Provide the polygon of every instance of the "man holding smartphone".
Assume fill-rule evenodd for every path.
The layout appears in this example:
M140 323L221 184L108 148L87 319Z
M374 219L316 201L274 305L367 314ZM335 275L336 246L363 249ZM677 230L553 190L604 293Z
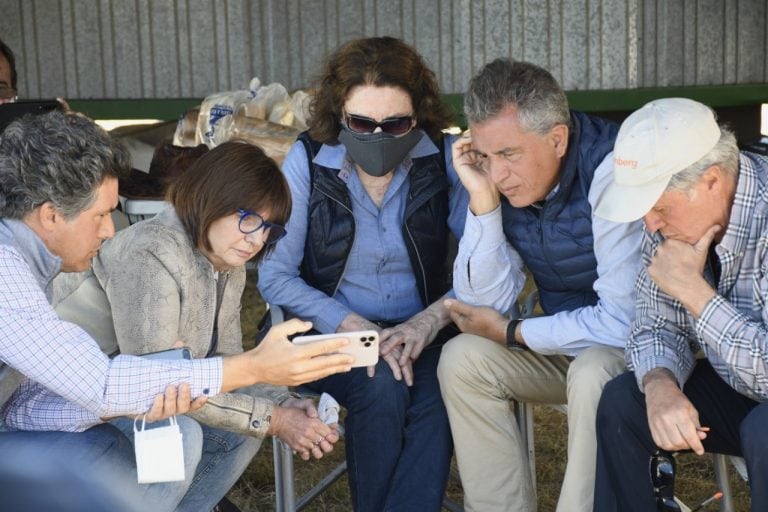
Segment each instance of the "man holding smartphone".
M111 468L107 486L131 487L131 497L160 511L183 507L183 497L192 492L227 493L194 471L202 441L192 428L184 431L187 481L168 484L137 485L132 449L125 450L127 440L103 422L105 418L145 413L154 402L150 417L160 419L199 407L207 396L258 383L294 385L350 369L352 358L342 354L319 358L313 356L337 351L348 342L334 339L307 347L295 347L286 339L289 334L307 330L312 325L296 320L276 326L256 349L235 356L188 361L154 361L130 356L106 357L93 339L77 326L61 320L51 306L53 278L60 272L85 271L98 251L102 241L114 235L111 213L117 205L117 176L129 168L127 152L85 116L71 113L54 112L13 122L0 137L0 290L0 406L0 444L4 458L14 459L22 466L21 448L33 447L43 460L48 450L67 442L73 473L81 466ZM7 429L58 431L59 433L11 432Z

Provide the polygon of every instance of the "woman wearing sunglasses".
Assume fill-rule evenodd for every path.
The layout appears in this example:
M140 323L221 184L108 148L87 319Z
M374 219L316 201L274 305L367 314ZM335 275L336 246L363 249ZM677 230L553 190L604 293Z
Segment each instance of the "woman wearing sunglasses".
M310 128L291 149L282 166L294 200L287 237L260 266L260 289L267 302L284 307L288 314L312 321L317 332L328 333L373 329L380 332L381 346L379 364L313 382L307 386L318 392L328 392L346 408L346 450L353 507L358 511L404 510L437 511L441 506L452 450L450 431L436 376L436 367L450 321L441 300L450 289L449 236L461 236L468 201L451 164L450 141L441 132L453 120L450 111L441 101L435 75L413 48L392 37L357 39L337 48L322 72L311 107Z
M259 261L285 234L284 224L291 210L290 190L277 165L257 147L241 142L227 142L204 154L170 185L165 199L172 205L156 216L126 228L104 243L89 272L80 277L80 285L56 307L60 315L81 325L99 341L103 351L110 353L118 346L121 353L144 354L172 348L177 340L182 340L195 359L243 352L240 311L247 261ZM321 458L338 439L338 432L317 419L313 402L292 397L285 388L264 384L213 397L191 416L201 424L203 452L190 488L178 509L200 511L211 510L247 467L266 434L277 435L307 459L311 456ZM297 348L284 339L268 335L259 348L271 365L263 383L289 382L288 367L295 361ZM121 418L112 422L132 438L133 420ZM298 321L292 332L309 326ZM59 289L68 288L67 283L59 283Z

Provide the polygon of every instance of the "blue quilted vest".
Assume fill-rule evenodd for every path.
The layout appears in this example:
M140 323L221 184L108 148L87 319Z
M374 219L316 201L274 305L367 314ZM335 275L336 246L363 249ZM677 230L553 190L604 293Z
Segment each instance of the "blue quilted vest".
M425 307L435 301L451 288L450 262L447 261L450 232L447 222L449 211L449 184L445 168L444 144L442 139L435 142L440 151L436 154L413 159L409 177L410 189L404 214L403 235L421 300ZM346 185L338 176L338 169L329 169L311 161L322 145L304 132L298 138L304 145L309 163L311 190L308 208L308 225L304 256L300 269L300 275L306 282L330 296L334 296L345 269L347 259L353 244L355 233L355 222Z
M572 127L569 138L568 152L562 166L558 192L540 207L515 208L502 198L503 229L507 239L520 255L533 276L539 292L542 309L548 315L596 304L598 299L593 287L597 275L592 232L592 213L588 197L595 169L612 150L619 126L614 123L577 112L571 112Z

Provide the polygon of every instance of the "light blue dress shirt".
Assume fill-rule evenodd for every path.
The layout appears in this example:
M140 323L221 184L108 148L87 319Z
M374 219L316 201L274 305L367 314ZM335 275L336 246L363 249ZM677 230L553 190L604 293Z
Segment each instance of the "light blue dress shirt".
M336 293L331 297L307 284L298 273L303 258L308 222L308 205L311 192L308 161L304 146L299 141L293 145L283 164L283 171L292 192L293 208L287 227L287 236L278 243L276 249L261 264L259 270L259 289L267 302L283 306L300 318L312 321L315 329L322 333L334 333L344 318L353 312L371 321L402 322L423 310L402 232L403 218L410 185L408 177L412 159L437 153L438 149L425 133L406 158L395 170L380 207L376 206L364 188L343 145L323 145L314 160L318 164L338 171L338 175L347 185L356 227L355 239ZM468 196L453 168L450 149L455 137L446 136L446 169L451 188L449 194L449 226L458 240L463 232Z
M574 356L584 349L596 345L624 348L628 340L631 322L634 317L635 296L634 283L641 266L640 247L642 236L642 220L629 223L616 223L599 218L592 214L592 227L598 277L593 286L599 298L596 305L525 320L521 327L523 337L530 348L542 354L562 354ZM489 305L501 312L508 312L523 288L526 276L522 259L509 243L503 232L501 206L492 212L478 217L468 212L465 230L454 265L454 290L459 299L474 305ZM593 211L600 196L613 178L613 153L609 153L595 171L588 198Z

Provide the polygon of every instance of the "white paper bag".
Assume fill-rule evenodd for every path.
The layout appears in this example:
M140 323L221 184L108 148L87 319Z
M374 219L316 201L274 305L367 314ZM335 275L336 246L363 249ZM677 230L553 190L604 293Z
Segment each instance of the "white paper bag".
M145 430L146 414L142 419L140 431L137 427L138 417L134 421L134 440L138 480L139 484L180 481L185 479L185 471L182 435L174 416L169 419L171 425Z

